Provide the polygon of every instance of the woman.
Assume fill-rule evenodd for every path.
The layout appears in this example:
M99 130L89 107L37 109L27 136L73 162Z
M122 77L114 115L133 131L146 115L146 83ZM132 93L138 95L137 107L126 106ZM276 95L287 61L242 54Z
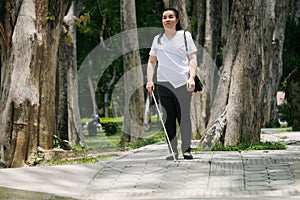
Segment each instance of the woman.
M190 103L192 93L195 87L195 83L194 79L196 74L197 59L196 55L197 49L189 32L182 30L179 18L179 12L173 8L168 8L163 11L162 20L163 30L160 35L155 36L150 50L147 68L147 83L146 88L151 95L155 88L153 80L156 64L158 61L157 76L157 83L158 93L161 103L165 110L164 117L165 125L168 136L171 142L171 146L175 154L175 158L178 159L178 143L176 135L176 120L178 121L180 128L182 142L181 147L184 159L193 159L190 146L191 144L191 136ZM173 160L173 155L166 157L167 160ZM186 46L185 43L185 39L186 37Z

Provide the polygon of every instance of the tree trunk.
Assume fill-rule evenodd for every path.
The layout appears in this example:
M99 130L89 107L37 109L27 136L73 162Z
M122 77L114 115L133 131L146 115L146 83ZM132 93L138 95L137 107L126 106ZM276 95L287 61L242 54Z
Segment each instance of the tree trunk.
M221 25L221 5L219 1L217 0L206 0L206 12L205 33L205 39L204 48L208 53L211 57L213 61L216 61L216 57L218 49L218 42L220 37Z
M222 42L221 42L222 44L220 45L225 46L226 44L228 32L229 19L230 15L230 9L229 11L230 5L229 0L223 0L222 3L221 14L222 18L221 16L222 21L221 24L222 22L221 31L221 36Z
M293 117L293 121L292 125L293 131L300 131L300 67L298 66L296 70L290 77L288 81L288 89L287 94L288 102L291 106Z
M131 52L123 55L123 61L125 77L124 86L124 105L125 103L124 112L124 117L123 132L121 140L121 144L123 144L135 138L142 138L144 134L143 120L144 108L144 88L142 87L143 83L143 77L142 73L140 56L138 50L135 50ZM121 19L122 31L124 31L137 28L136 19L135 1L121 0ZM123 49L135 49L139 49L137 30L128 34L124 34L124 37L122 39L122 45Z
M191 24L187 13L186 4L186 0L169 0L169 1L165 3L165 5L169 4L169 6L164 7L172 7L177 9L180 14L180 19L183 29L187 30L191 32Z
M193 0L193 8L194 6L193 13L194 17L197 21L197 27L195 35L195 40L198 45L203 46L204 46L205 30L205 14L206 16L205 7L205 0Z
M260 1L247 2L239 1L233 1L232 6L232 14L229 26L230 33L228 35L226 45L223 52L223 68L221 74L221 78L219 82L216 97L209 122L209 128L215 126L216 122L220 121L221 117L225 113L225 121L217 132L215 129L208 129L201 145L205 149L209 149L221 141L226 145L235 145L241 142L247 142L258 143L260 140L260 131L262 124L264 112L264 95L269 92L274 85L269 87L265 87L265 78L270 73L269 69L269 65L264 63L267 59L263 53L272 51L270 43L267 39L274 29L274 25L265 18L276 15L272 11L272 2ZM209 141L209 138L215 138L215 141ZM275 76L279 75L277 71ZM265 19L267 24L264 24Z
M88 84L91 97L92 105L92 111L91 109L92 113L90 114L94 115L98 114L98 107L96 101L96 95L95 91L96 85L94 85L92 78L92 74L88 74Z
M117 70L115 69L113 69L113 74L111 79L107 84L107 89L105 93L104 94L104 103L105 117L109 117L109 106L110 108L109 104L110 106L109 97L109 92L111 88L112 87L114 82L116 78L116 74Z
M6 1L6 9L4 21L1 21L5 30L5 34L0 35L5 44L2 48L1 86L3 89L0 94L1 101L0 108L1 117L0 124L1 139L0 148L1 151L0 158L2 166L11 167L19 167L30 161L31 155L36 151L38 146L47 149L52 148L53 144L53 135L56 131L55 112L55 80L57 56L57 52L62 21L67 5L67 1L24 0L22 1Z
M262 74L265 75L262 79L261 86L266 87L263 91L267 91L263 94L263 106L264 108L262 114L262 127L269 123L273 124L277 123L276 98L278 87L280 83L280 79L282 75L283 68L282 59L284 40L285 29L287 18L290 8L290 0L285 1L276 1L268 7L271 9L266 9L264 17L263 25L264 29L269 30L266 34L264 38L263 43L265 49L269 49L269 51L264 51L263 56L263 65L266 66L262 68L268 70Z
M292 127L294 131L300 131L300 102L299 104L300 96L299 98L300 92L300 66L295 66L296 68L294 72L291 75L288 80L287 95L288 102L290 105L292 109L292 113L293 117ZM300 0L295 0L294 2L294 6L292 6L294 16L292 20L299 26L295 26L299 28L300 18ZM299 56L299 51L298 54Z
M68 13L64 18L64 26L62 29L62 36L60 40L57 79L57 131L58 135L61 139L68 140L70 145L73 146L79 144L84 147L85 145L80 118L78 99L77 71L77 62L76 39L76 26L74 23L74 16L78 17L82 6L83 2L82 0L75 0L69 9Z

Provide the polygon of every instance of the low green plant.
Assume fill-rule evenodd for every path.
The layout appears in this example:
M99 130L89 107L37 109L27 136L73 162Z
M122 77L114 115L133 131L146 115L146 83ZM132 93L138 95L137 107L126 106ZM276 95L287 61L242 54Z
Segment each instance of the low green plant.
M64 140L59 137L60 136L54 135L53 146L57 148L61 148L65 150L70 150L73 148L69 145L69 141L68 140Z
M242 143L235 146L224 146L220 145L213 148L212 151L239 151L258 150L279 150L286 149L286 146L283 144L277 143L266 142L257 144L247 143Z
M118 131L118 125L116 123L111 122L104 124L103 122L102 126L104 129L106 136L108 136L116 134Z

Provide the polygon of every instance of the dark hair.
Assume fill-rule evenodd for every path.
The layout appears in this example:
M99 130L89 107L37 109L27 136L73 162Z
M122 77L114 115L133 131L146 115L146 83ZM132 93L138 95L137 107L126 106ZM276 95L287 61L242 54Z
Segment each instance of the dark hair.
M176 25L176 31L181 30L183 29L181 24L180 22L180 18L178 10L174 8L165 8L163 11L163 12L168 11L173 11L175 15L176 19L178 19L178 21ZM164 31L165 33L164 27L161 31L161 32L158 38L158 44L161 44L161 36L162 38Z

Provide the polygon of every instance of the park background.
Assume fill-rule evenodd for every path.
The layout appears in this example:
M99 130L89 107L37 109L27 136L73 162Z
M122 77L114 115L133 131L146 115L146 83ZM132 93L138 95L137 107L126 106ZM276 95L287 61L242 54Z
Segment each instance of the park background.
M133 99L129 96L128 88L124 86L124 98L130 100L131 111L124 110L122 119L114 119L112 113L111 95L115 88L115 83L131 69L147 63L149 49L138 49L139 41L135 32L123 38L119 48L129 47L136 50L125 54L113 61L97 83L93 83L93 74L87 74L85 83L89 85L90 97L84 103L93 106L91 110L82 110L78 93L80 82L77 78L78 71L89 53L96 47L105 44L115 35L131 30L149 27L161 27L161 15L164 7L176 7L181 13L181 21L185 29L191 32L195 40L204 50L199 63L199 73L206 74L219 74L218 81L211 78L205 84L210 86L199 93L193 95L193 109L191 115L193 122L193 134L195 139L201 140L200 149L209 149L218 144L229 146L247 142L255 144L260 142L261 127L280 127L279 121L284 121L293 130L299 130L299 76L299 21L300 11L299 0L246 2L232 0L216 1L177 0L169 1L120 1L112 0L82 1L78 0L70 1L41 1L21 0L19 1L1 1L0 32L1 75L0 138L0 162L2 167L17 167L35 164L40 150L51 150L55 147L74 148L85 147L87 138L82 126L94 115L99 115L103 129L107 128L106 134L110 134L109 130L116 130L120 136L120 147L132 141L142 141L146 139L144 123L145 109L145 88L141 87L137 89ZM142 86L145 76L142 66L131 81ZM284 91L286 99L282 105L277 106L276 96L278 91ZM207 57L216 67L207 67ZM127 120L131 119L142 126L134 126Z

